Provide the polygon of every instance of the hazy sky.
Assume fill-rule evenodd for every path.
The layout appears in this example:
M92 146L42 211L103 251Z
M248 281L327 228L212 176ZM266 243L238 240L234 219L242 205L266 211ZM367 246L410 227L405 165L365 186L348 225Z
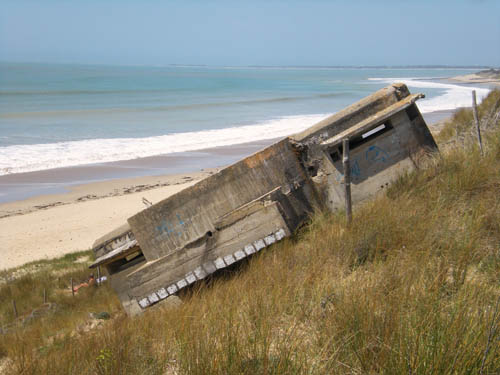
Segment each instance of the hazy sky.
M199 1L189 0L63 0L1 0L0 23L0 61L57 62L139 65L192 64L225 65L407 65L422 64L485 65L500 66L500 0L494 0L308 0Z

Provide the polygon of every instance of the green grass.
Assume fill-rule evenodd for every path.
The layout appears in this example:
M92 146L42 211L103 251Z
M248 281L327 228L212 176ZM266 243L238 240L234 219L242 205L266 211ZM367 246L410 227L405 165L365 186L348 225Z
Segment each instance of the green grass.
M457 131L438 137L444 145L439 155L430 156L426 167L397 179L384 196L355 208L352 226L346 226L344 215L316 212L310 224L298 233L251 258L242 266L183 295L184 304L173 307L159 306L134 319L124 316L113 293L107 287L90 289L74 298L69 295L59 297L60 311L0 337L0 355L9 356L11 373L36 374L398 374L499 374L500 365L500 123L490 125L484 137L486 153L482 158L472 134L467 142L455 142ZM40 272L28 280L29 274L2 286L0 301L3 310L17 289L39 296L41 285L53 285L56 281ZM112 319L99 328L80 334L77 328L88 318L88 311L111 311ZM480 115L484 121L489 109L485 104ZM470 123L461 132L469 132ZM492 107L497 102L488 98Z

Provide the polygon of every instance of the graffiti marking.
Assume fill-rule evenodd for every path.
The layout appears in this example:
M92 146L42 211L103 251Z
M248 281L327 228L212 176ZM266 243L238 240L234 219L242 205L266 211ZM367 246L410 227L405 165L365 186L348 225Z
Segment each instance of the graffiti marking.
M365 154L366 160L370 161L381 162L386 162L389 158L389 157L388 153L379 147L374 145L369 147Z

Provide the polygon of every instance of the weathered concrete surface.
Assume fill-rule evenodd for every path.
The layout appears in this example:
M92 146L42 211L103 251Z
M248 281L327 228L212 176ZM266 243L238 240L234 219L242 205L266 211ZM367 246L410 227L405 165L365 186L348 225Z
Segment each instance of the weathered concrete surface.
M354 203L361 202L384 188L401 173L417 166L421 155L437 147L415 103L422 95L411 95L405 85L396 84L383 89L338 113L329 117L307 130L283 140L222 170L218 173L132 216L128 221L129 227L124 227L98 241L95 247L97 258L95 265L104 263L111 274L111 282L128 313L135 314L214 272L255 253L291 234L305 221L314 208L336 210L343 207L342 139L349 138L351 154L352 195Z
M146 258L152 260L168 255L192 242L203 238L210 232L217 234L216 223L225 215L270 192L279 187L293 195L307 195L306 199L295 199L290 202L290 221L299 220L304 214L302 207L304 204L309 205L315 201L314 190L290 143L286 138L266 149L222 170L216 174L141 212L129 219L130 226L139 242Z

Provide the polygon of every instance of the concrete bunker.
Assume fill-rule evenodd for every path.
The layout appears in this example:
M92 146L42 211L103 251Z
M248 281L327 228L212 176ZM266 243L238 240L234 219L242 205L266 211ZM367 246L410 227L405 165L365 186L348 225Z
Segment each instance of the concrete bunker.
M353 202L359 203L383 189L400 174L416 167L421 156L437 147L415 103L423 94L410 94L404 84L394 84L379 91L318 123L305 131L286 138L151 206L129 218L128 223L96 241L94 245L96 260L91 267L104 266L110 275L111 285L116 291L127 313L136 314L215 272L257 252L290 235L305 222L315 207L334 211L343 208L344 196L342 185L343 173L341 161L343 139L349 139L351 159L352 191Z

